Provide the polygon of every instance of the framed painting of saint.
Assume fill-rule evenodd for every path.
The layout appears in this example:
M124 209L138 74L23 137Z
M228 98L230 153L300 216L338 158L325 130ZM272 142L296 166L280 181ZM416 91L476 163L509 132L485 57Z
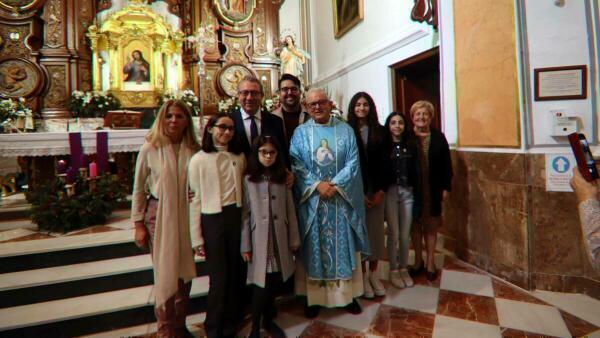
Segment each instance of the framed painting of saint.
M364 19L363 0L332 0L333 11L334 33L335 38L338 39Z
M140 40L133 40L124 48L123 55L123 66L122 70L123 74L123 90L151 90L151 63L147 60L152 60L150 48Z

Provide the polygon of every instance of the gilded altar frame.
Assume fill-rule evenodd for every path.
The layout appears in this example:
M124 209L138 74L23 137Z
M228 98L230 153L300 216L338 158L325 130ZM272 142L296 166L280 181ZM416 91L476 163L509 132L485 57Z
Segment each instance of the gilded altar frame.
M141 2L131 0L130 5L111 15L108 19L101 23L99 29L95 24L89 27L87 35L91 41L93 74L93 90L98 91L106 91L113 94L120 100L123 107L138 108L149 108L158 106L159 97L165 93L176 92L183 81L183 71L181 57L184 34L179 30L175 31L160 15L152 11L151 7ZM142 54L140 65L145 70L143 80L133 81L125 74L127 65L136 52L139 58Z

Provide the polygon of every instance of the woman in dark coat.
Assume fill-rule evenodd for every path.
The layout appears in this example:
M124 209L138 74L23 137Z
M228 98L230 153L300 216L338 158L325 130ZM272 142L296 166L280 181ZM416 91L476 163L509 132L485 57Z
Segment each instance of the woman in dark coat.
M437 274L434 259L438 228L441 224L442 202L446 200L451 188L451 181L453 174L449 146L443 133L431 127L431 123L434 116L434 107L429 101L417 101L411 106L410 113L419 146L419 161L421 173L421 213L414 216L414 221L412 229L412 240L415 253L415 265L411 270L413 275L426 270L428 280L436 280ZM427 252L427 263L422 260L422 238L424 238Z
M371 255L362 259L369 261L369 269L366 269L366 261L363 265L364 298L369 298L385 295L385 288L379 279L379 275L377 271L378 261L385 257L384 228L385 184L383 172L383 141L384 129L379 123L375 104L370 95L365 92L358 92L351 99L348 110L348 122L354 131L359 150L360 164L365 197L366 217L365 223L368 233L371 251Z

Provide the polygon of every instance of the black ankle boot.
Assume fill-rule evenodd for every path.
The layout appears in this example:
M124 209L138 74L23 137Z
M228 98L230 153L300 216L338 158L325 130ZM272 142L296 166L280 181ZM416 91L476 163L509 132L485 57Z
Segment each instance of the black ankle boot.
M263 326L272 338L286 338L285 332L273 321L267 321L269 322L265 322Z
M355 314L360 314L362 311L362 309L360 305L357 301L356 299L353 299L352 303L349 304L344 307L344 308L348 313Z

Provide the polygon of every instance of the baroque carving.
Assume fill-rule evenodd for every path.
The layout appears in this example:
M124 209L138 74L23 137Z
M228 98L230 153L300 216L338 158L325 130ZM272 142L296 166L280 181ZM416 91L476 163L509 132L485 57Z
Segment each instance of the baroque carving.
M245 54L246 49L248 44L248 37L236 37L226 36L225 43L228 49L227 54L227 61L230 62L247 63L247 58Z
M80 65L79 71L80 73L80 87L79 85L80 90L85 91L91 91L92 89L92 81L91 70L89 66L85 65Z
M206 75L201 81L201 98L203 106L205 106L216 103L218 101L218 97L215 91L213 81L215 75L216 69L206 69Z
M0 0L0 11L9 12L11 17L20 17L29 16L34 14L36 9L43 5L44 0Z
M256 6L256 0L213 0L213 5L216 13L220 20L230 25L237 26L248 23L252 19Z
M258 0L258 3L256 11L256 21L254 33L255 48L254 51L255 54L260 56L265 55L268 53L266 45L266 35L265 12L263 6L263 0Z
M21 97L30 97L36 95L42 86L43 82L42 78L43 76L39 66L27 60L14 58L5 58L0 63L0 96L16 98Z
M42 17L45 22L45 45L51 48L58 48L63 46L63 40L64 33L62 29L62 22L64 18L64 3L60 0L49 0L46 4L43 17Z
M64 65L47 65L46 68L48 72L49 76L49 84L50 82L48 93L44 98L43 103L44 108L67 108L67 90L66 85L67 81L66 74L66 69Z
M262 85L265 92L265 97L269 98L270 97L272 96L271 87L271 71L269 70L257 70L257 75Z
M239 83L245 76L250 76L254 74L245 66L241 64L230 64L225 66L218 72L217 77L217 84L220 91L224 94L231 97L235 97L237 94L237 87Z
M91 24L92 24L94 16L92 6L92 0L80 0L79 3L79 9L78 7L79 17L78 15L79 23L78 21L79 27L78 31L79 47L81 48L87 45L85 34Z
M25 39L30 33L30 26L13 26L1 23L0 24L0 40L4 41L0 45L0 54L4 56L21 57L25 58L29 57L29 52L30 52L25 43Z

